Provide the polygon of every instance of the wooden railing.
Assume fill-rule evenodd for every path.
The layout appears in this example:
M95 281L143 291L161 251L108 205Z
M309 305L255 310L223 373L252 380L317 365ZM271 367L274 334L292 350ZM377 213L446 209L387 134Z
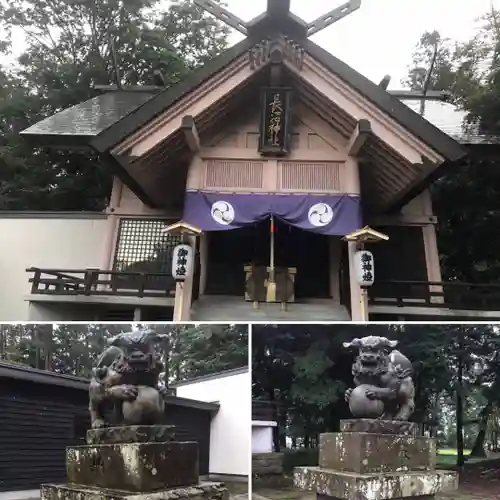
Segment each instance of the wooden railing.
M369 304L374 305L405 307L424 307L458 309L465 310L500 311L500 284L479 284L454 281L442 282L414 281L382 281L376 283L369 291Z
M25 270L29 273L34 273L28 280L32 285L31 290L32 294L103 296L163 297L175 297L175 281L170 273L152 273L128 272L93 269L76 270L44 269L32 267Z
M252 420L257 421L277 421L277 404L272 402L260 400L252 400Z

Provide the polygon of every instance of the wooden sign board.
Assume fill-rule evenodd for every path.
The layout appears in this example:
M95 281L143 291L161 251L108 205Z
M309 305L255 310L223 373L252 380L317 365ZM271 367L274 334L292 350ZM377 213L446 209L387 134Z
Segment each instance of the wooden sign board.
M292 93L291 89L283 87L265 87L262 92L261 105L261 117L259 147L259 151L262 155L269 156L283 156L289 153L291 116L292 110Z

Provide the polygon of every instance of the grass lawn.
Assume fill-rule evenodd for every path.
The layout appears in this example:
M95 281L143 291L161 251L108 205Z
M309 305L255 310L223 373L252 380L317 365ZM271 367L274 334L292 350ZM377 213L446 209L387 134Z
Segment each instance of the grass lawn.
M442 448L437 450L437 457L436 462L437 466L446 467L451 467L456 465L457 457L457 450L452 448ZM469 455L471 450L464 450L464 455Z
M449 448L441 448L437 450L438 455L451 455L456 456L457 454L457 449ZM471 452L471 450L464 450L464 455L469 455Z
M451 467L456 465L457 455L457 450L452 448L443 448L437 450L437 458L436 462L438 466L444 467ZM473 457L467 459L466 463L476 463L485 461L490 459L489 458L479 457ZM471 450L464 450L464 455L467 456L471 453ZM497 456L490 458L498 458Z

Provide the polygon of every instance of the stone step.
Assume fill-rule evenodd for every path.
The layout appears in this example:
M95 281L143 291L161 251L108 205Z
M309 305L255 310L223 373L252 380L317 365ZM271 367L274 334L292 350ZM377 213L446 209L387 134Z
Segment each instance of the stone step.
M280 304L260 303L258 309L253 309L251 302L245 301L242 297L210 295L205 295L194 304L191 313L191 320L196 321L223 321L227 320L242 321L352 321L346 307L336 304L331 299L312 299L307 301L287 304L287 310L283 311Z

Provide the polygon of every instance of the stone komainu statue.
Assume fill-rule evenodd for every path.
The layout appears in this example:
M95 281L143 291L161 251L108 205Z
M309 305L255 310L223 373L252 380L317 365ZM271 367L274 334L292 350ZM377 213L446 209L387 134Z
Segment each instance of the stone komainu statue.
M352 372L356 388L346 390L346 396L352 415L359 418L377 418L385 420L408 420L414 411L414 385L412 379L413 372L411 362L400 352L394 349L398 342L390 340L384 337L370 336L359 339L355 337L353 341L342 344L346 348L355 347L359 349L358 355L352 367Z
M160 375L164 368L155 351L155 344L168 336L149 331L135 331L127 333L121 333L108 341L109 347L100 355L94 368L89 390L89 406L92 428L99 428L111 425L106 420L104 415L105 403L112 402L114 413L112 425L151 425L161 423L163 419L165 386L159 383Z

